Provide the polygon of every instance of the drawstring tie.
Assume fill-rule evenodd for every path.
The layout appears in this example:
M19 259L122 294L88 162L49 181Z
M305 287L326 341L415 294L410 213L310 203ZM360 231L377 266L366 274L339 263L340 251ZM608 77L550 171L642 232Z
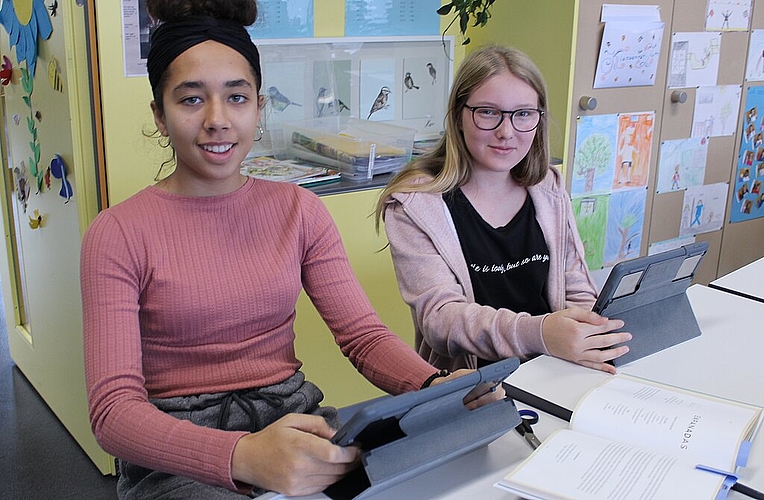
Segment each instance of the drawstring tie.
M202 408L207 408L220 403L221 407L218 417L217 428L225 430L228 420L232 403L236 403L247 415L249 419L250 425L249 431L253 433L261 429L260 423L254 401L261 400L273 408L278 408L284 405L285 397L280 395L272 394L261 392L257 389L248 389L240 391L230 392L217 399L208 401Z

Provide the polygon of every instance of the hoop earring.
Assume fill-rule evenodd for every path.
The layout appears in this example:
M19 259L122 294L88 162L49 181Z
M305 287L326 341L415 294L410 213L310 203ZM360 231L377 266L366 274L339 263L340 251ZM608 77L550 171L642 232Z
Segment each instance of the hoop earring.
M263 126L258 126L258 134L254 140L252 141L254 142L258 142L262 139L264 135L264 131L262 127Z

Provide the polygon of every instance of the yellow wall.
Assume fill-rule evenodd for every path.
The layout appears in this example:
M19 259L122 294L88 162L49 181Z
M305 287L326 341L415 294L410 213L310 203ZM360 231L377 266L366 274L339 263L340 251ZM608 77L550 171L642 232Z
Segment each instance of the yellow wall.
M413 325L409 309L400 297L384 232L379 237L375 232L371 214L381 189L321 197L337 224L354 271L371 302L385 324L413 347ZM298 358L305 363L303 370L309 379L318 385L325 393L325 403L340 407L377 396L383 393L366 381L342 355L327 328L303 291L297 306L296 333L296 349Z
M573 40L574 14L577 2L553 0L535 0L522 2L514 1L496 1L491 8L492 17L484 28L470 31L471 43L467 47L468 52L488 43L514 46L527 53L534 61L543 73L547 83L551 122L550 133L553 155L562 159L567 115L567 100L572 59L571 54L574 49L569 42L555 45L554 40ZM540 43L539 40L548 40L543 36L539 36L539 33L554 33L553 37L548 37L549 43Z

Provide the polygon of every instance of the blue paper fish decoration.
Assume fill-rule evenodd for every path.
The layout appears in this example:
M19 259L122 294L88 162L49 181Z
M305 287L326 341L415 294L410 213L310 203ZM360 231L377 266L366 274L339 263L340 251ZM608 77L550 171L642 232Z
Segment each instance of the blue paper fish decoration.
M62 185L59 191L59 196L66 198L66 204L73 195L73 190L71 185L66 178L67 173L65 164L60 155L54 155L54 156L50 164L50 171L54 177L62 181Z

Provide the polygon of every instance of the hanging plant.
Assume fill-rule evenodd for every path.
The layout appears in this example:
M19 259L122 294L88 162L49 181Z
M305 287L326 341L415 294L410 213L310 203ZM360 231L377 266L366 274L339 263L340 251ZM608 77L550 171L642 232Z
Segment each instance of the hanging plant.
M451 21L441 34L445 38L445 33L455 22L459 21L459 29L463 40L461 45L466 45L470 43L470 38L466 36L466 32L469 27L482 27L486 25L491 16L489 9L496 0L451 0L450 2L440 7L437 11L439 15L444 16L453 15Z

